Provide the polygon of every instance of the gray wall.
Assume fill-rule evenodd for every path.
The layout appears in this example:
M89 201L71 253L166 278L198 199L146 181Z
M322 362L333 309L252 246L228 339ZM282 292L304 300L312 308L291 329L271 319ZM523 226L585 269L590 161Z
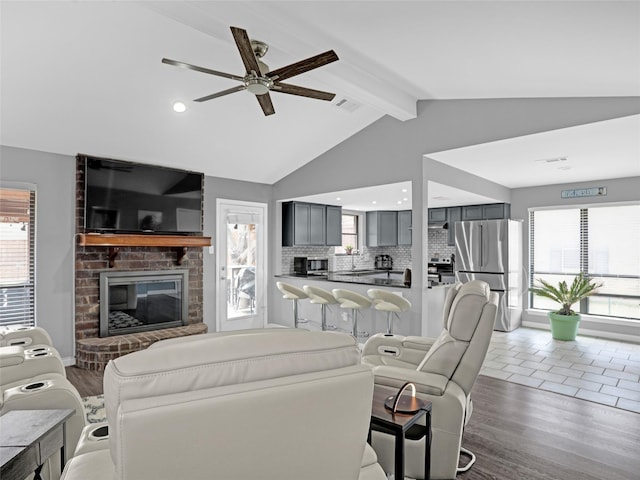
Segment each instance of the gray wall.
M412 180L413 232L413 283L411 294L414 303L409 334L419 334L423 310L422 306L426 301L427 290L421 284L427 266L424 260L427 251L428 233L425 221L428 195L428 181L435 181L506 201L511 200L508 189L440 164L422 156L441 151L640 113L640 97L616 98L491 99L485 100L431 100L418 102L418 118L404 122L384 117L276 183L273 188L275 201L301 196ZM270 312L283 316L288 308L273 288ZM279 241L280 217L271 216L273 222L272 235ZM276 260L278 254L272 250Z
M521 99L426 101L419 102L417 119L405 122L384 117L272 186L210 177L205 177L204 234L212 236L215 245L216 197L269 203L269 276L274 272L274 259L280 250L280 216L275 201L310 194L411 180L414 215L412 258L415 266L426 267L423 254L426 250L427 232L424 212L427 204L427 181L432 180L456 186L460 182L484 195L510 197L516 217L547 195L544 190L512 192L482 179L457 172L423 159L423 155L443 150L633 114L640 113L640 98L593 98L589 99ZM38 191L37 246L37 294L38 324L48 330L63 357L72 357L74 346L73 319L73 278L75 157L0 146L0 177L3 181L35 183ZM215 256L204 252L204 304L205 320L210 326L215 324ZM411 297L418 310L413 320L420 319L426 291L421 292L423 269L414 267ZM275 282L270 282L270 316L289 315L290 305L284 303L276 292ZM611 201L622 191L634 192L634 179L620 179L610 190L606 200ZM417 327L410 332L420 333Z
M74 355L75 344L74 340L73 287L75 216L75 158L51 153L0 146L0 180L10 182L28 182L36 185L36 309L37 325L46 329L50 334L55 346L67 363Z
M630 177L632 178L605 179L594 181L515 189L512 190L511 212L513 218L523 219L523 257L525 273L525 282L528 282L529 266L529 230L528 217L529 209L539 207L557 207L612 204L617 203L640 202L640 177ZM587 329L600 335L604 332L628 335L640 336L640 325L626 325L616 320L608 320L604 323L595 318L583 315L583 319L581 323L581 331ZM594 197L561 199L561 190L586 187L589 186L607 186L607 195L602 197ZM544 314L533 312L525 312L523 319L529 324L547 326L548 322ZM529 295L526 291L523 295L525 308L528 308Z
M274 208L272 200L272 186L270 185L226 179L217 177L205 177L204 204L204 224L203 229L204 235L212 237L212 244L217 248L216 236L217 212L217 199L237 200L264 203L268 203L268 215L271 219ZM216 330L216 279L217 275L216 256L205 249L203 257L203 304L204 320L211 332ZM272 270L270 260L272 256L268 256L267 280ZM274 250L273 244L269 242L268 251Z
M76 157L4 146L0 146L0 179L4 182L18 182L35 184L37 189L36 248L36 294L37 324L49 332L56 347L67 363L71 362L75 353L74 328L74 289L75 179ZM220 198L270 203L272 186L205 176L204 221L204 234L211 236L215 246L216 199ZM204 250L203 302L204 319L211 330L215 330L215 256ZM269 211L274 209L270 204Z

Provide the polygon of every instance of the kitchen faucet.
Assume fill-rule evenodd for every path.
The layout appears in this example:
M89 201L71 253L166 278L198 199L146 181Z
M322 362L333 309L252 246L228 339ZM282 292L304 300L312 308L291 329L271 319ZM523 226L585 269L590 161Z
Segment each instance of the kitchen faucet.
M357 253L358 255L358 250L353 250L351 256L351 270L354 271L355 269L355 259L354 257Z

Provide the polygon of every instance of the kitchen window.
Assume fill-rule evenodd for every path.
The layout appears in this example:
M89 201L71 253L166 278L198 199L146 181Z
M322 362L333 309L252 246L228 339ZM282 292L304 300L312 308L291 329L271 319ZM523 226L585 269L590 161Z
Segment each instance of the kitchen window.
M640 204L605 206L530 211L530 285L540 277L554 284L565 279L569 284L577 274L581 272L597 282L603 283L603 287L595 294L573 307L580 313L640 320ZM554 303L538 296L530 295L530 305L535 308L552 310L556 308Z
M35 325L35 188L9 188L1 187L0 192L0 326L9 325Z
M356 251L359 247L359 215L343 213L342 216L342 246L336 248L336 253L345 253L346 251L345 246L351 246Z

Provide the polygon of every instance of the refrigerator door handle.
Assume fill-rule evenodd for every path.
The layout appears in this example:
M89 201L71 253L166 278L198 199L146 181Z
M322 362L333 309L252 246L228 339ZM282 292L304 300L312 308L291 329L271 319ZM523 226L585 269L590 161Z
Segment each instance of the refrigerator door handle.
M480 231L480 267L484 267L484 246L483 233L484 235L483 229L483 225L479 225Z

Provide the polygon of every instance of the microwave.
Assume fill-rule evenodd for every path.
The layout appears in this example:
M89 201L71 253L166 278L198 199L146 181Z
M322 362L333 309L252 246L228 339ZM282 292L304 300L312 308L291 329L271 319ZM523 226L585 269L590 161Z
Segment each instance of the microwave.
M295 275L318 275L327 273L328 269L328 258L302 257L294 257L293 267Z

